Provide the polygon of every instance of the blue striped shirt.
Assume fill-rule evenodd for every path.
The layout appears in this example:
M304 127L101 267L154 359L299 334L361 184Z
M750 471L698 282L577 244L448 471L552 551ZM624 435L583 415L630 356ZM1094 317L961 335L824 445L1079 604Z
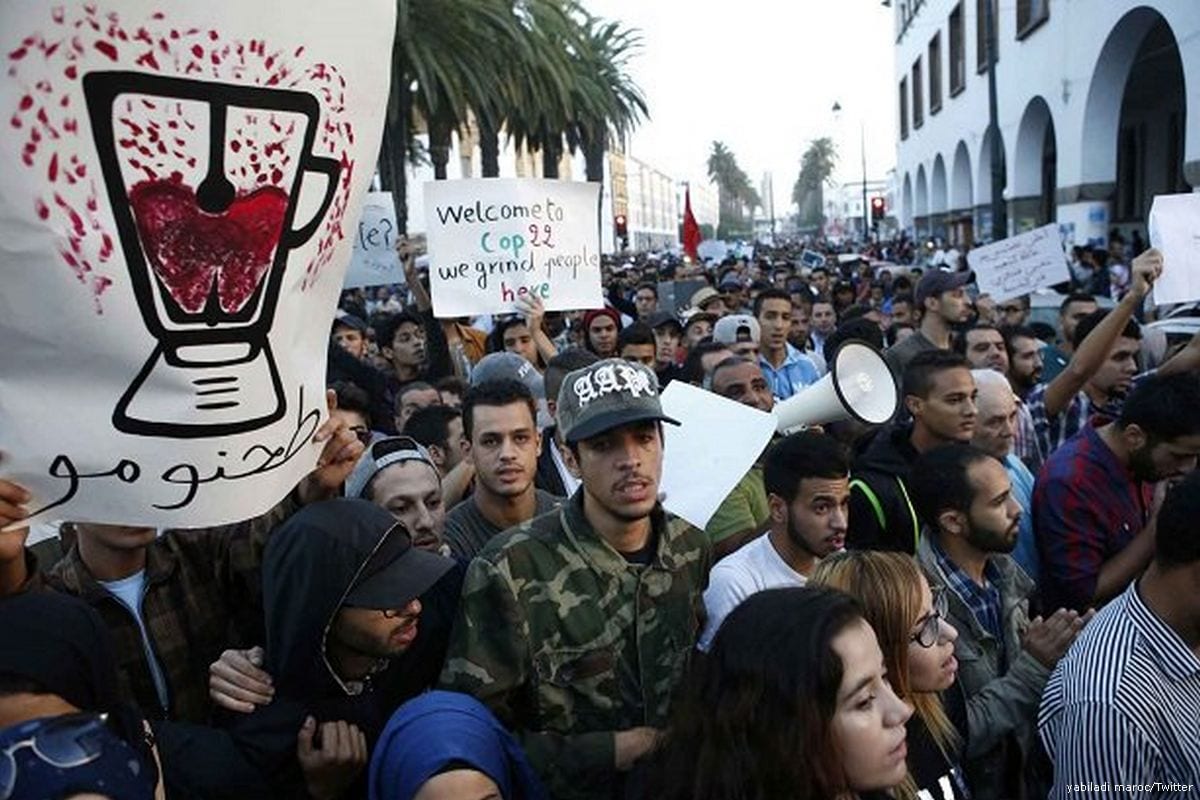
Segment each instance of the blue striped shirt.
M1049 796L1053 800L1069 798L1200 798L1200 660L1179 635L1144 605L1135 583L1096 616L1056 667L1046 687L1039 712L1038 726L1043 744L1054 765L1054 787Z

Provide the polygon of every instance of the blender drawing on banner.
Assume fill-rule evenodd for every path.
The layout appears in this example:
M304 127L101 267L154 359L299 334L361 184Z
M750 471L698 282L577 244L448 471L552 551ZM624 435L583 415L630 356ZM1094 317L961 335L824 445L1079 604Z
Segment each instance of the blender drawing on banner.
M314 237L333 201L341 167L338 160L313 154L321 107L314 96L302 91L236 85L126 71L96 71L82 75L83 89L103 179L141 318L157 344L114 407L113 425L125 433L180 438L219 436L255 430L283 418L287 405L269 339L289 254ZM297 225L303 185L307 180L326 181L318 208Z

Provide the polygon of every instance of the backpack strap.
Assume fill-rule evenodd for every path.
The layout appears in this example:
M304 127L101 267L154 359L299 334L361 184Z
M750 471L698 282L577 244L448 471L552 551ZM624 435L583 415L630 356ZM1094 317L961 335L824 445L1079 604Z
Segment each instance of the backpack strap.
M861 479L854 479L849 482L849 487L853 489L857 488L864 495L874 512L877 521L881 530L886 530L886 517L881 503L878 497L865 481Z

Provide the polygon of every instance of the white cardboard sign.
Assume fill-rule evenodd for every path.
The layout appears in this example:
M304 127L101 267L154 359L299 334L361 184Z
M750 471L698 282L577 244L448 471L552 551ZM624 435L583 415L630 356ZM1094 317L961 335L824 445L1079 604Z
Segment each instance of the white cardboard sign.
M392 284L402 284L406 281L396 248L398 229L394 202L391 192L369 192L364 202L353 242L352 254L343 284L344 288L371 287Z
M1160 305L1200 300L1200 194L1188 193L1156 196L1151 207L1148 230L1151 245L1163 253L1164 269L1153 288L1154 302Z
M968 264L975 274L980 294L986 294L998 302L1027 294L1035 290L1068 281L1069 273L1062 245L1062 240L1057 223L1052 223L1013 237L973 249L967 255Z
M663 475L660 488L665 494L664 508L699 528L704 529L723 501L759 458L777 428L774 416L680 381L672 381L660 396L664 413L682 424L664 426L665 445ZM720 446L714 446L714 435L720 435Z
M6 62L0 97L7 133L0 141L0 338L6 347L0 377L0 474L30 490L35 518L168 527L208 526L245 519L267 511L313 468L320 449L310 439L325 416L324 371L330 326L362 200L376 160L389 84L388 63L396 5L385 0L345 3L315 0L298 13L232 0L167 4L142 0L0 4L0 50Z
M431 295L435 315L441 318L515 311L518 297L537 296L548 310L590 309L603 307L600 266L599 183L533 179L470 179L427 182L424 186Z

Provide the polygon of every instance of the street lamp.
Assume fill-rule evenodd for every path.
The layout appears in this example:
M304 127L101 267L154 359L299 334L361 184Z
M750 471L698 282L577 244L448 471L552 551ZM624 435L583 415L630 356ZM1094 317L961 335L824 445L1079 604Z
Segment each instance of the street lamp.
M987 42L987 67L989 114L989 124L988 129L991 134L991 146L990 150L991 168L992 241L999 241L1007 237L1007 209L1003 194L1005 188L1006 176L997 110L996 67L998 39L996 35L992 0L984 0L984 10L985 35Z
M860 118L860 138L862 177L861 191L862 197L862 230L864 243L868 241L870 228L869 217L870 212L867 197L867 174L865 152L865 121ZM841 113L842 108L836 100L831 110L835 116Z

